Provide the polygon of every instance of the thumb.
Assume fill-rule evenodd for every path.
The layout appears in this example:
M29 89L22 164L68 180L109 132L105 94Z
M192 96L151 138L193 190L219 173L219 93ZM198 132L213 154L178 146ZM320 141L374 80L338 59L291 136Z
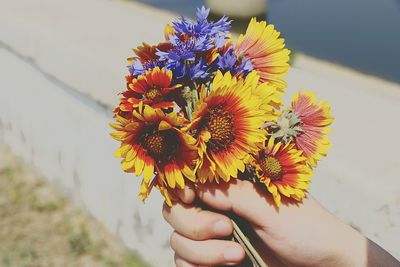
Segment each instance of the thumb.
M200 185L196 191L199 198L202 202L211 207L218 210L231 211L255 225L262 227L272 218L277 216L277 210L273 203L273 201L268 192L266 187L261 187L250 182L236 179L232 179L229 183L211 184Z

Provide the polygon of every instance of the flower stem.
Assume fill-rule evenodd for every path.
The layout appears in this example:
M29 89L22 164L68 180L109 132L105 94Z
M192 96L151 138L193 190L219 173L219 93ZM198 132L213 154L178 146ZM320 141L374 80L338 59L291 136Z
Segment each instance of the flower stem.
M234 266L239 267L269 267L263 260L259 254L251 243L250 239L248 237L248 233L245 232L246 229L249 229L247 232L250 232L250 229L247 223L242 219L238 216L232 213L228 212L224 212L217 210L213 209L202 202L200 200L196 199L194 203L203 209L215 212L218 212L227 216L230 218L233 226L233 233L232 240L240 244L243 248L246 254L246 258L239 264Z
M255 267L268 267L262 259L247 237L238 225L233 219L231 219L233 226L234 230L233 235L233 239L241 245L245 251L247 257L243 262L236 266L240 267L241 266L249 266L249 264L251 264Z

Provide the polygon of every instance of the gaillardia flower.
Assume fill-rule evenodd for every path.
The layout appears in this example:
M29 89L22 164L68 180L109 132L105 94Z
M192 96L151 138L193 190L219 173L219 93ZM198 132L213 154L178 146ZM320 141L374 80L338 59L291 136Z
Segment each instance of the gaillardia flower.
M255 154L252 164L256 169L256 173L260 181L265 184L268 190L272 195L275 202L278 208L281 202L281 195L289 198L293 198L299 201L302 200L305 195L305 190L309 189L309 184L311 180L312 170L306 163L306 158L302 155L302 151L296 149L293 143L284 143L280 141L275 144L275 139L271 137L267 143L266 148Z
M230 177L237 177L239 171L243 172L245 167L243 160L248 153L255 152L262 146L265 140L265 131L260 129L267 117L266 111L262 107L262 97L256 96L255 92L260 92L264 87L258 85L258 74L249 75L244 79L237 79L228 72L224 75L218 70L211 86L211 92L207 96L203 88L200 99L197 103L192 122L186 129L198 139L200 151L201 161L197 173L200 182L213 181L214 177L218 183L220 177L225 181L229 181ZM269 90L263 90L267 94Z
M165 179L166 178L159 175L156 175L151 181L149 184L142 180L141 185L141 192L140 192L138 197L143 201L145 201L151 192L153 187L157 188L161 194L164 198L167 205L171 207L173 202L174 201L178 200L177 196L175 196L173 189L169 188L169 187Z
M322 157L327 155L327 151L331 144L327 135L330 131L329 125L332 123L333 119L330 108L329 103L324 101L319 101L317 102L315 94L308 92L299 92L293 96L292 101L291 109L299 121L298 128L301 130L295 138L295 142L296 148L303 151L303 155L307 158L307 162L314 168L317 164L317 163Z
M257 22L255 18L252 18L244 35L240 35L238 39L235 51L239 58L243 58L244 61L249 59L252 65L253 69L257 71L260 76L260 83L267 82L274 84L277 88L282 89L286 88L286 84L282 79L287 73L289 66L288 62L289 58L290 50L285 48L284 38L279 38L280 33L274 29L272 24L267 25L265 21Z
M150 70L156 67L160 67L160 68L164 67L164 62L160 61L159 57L156 53L160 51L166 52L172 48L171 44L167 42L163 42L156 45L151 45L144 43L140 46L133 50L136 56L128 59L131 64L129 68L130 73L135 77L145 74L146 70Z
M119 93L124 97L120 99L120 103L113 111L115 114L114 118L117 115L121 116L126 119L128 119L132 118L132 114L131 112L133 109L132 103L128 102L129 97L130 98L138 98L141 96L140 95L129 89L129 84L131 84L134 77L130 74L125 76L127 90L123 92ZM125 111L121 110L120 106L121 107L123 107Z
M330 114L330 108L328 102L321 101L317 102L315 94L308 92L299 92L292 97L292 103L290 108L288 108L281 113L277 121L272 121L267 123L266 126L270 135L277 139L281 140L285 143L291 142L295 143L296 148L303 151L303 156L307 157L307 163L314 168L322 157L327 155L327 151L330 146L330 142L327 135L330 131L329 125L332 123L333 119Z
M166 114L160 109L155 109L145 104L144 108L139 108L132 112L133 118L128 120L116 115L116 119L119 123L112 123L109 125L117 131L111 134L114 139L121 142L120 149L119 147L114 156L122 158L122 169L127 172L133 172L138 176L143 174L142 191L140 196L143 200L148 194L145 189L151 190L152 185L162 186L168 189L173 189L177 187L184 188L186 178L194 182L195 178L193 170L195 166L198 155L198 150L196 146L196 139L178 129L187 124L187 120L174 112ZM155 173L157 180L152 180Z
M179 84L171 85L172 77L172 72L168 70L162 69L157 67L153 69L146 71L145 75L139 76L135 79L128 80L128 85L129 89L121 94L125 97L121 101L119 108L122 111L131 111L139 105L140 103L149 105L155 108L169 108L174 107L174 103L169 99L167 97L168 94L180 86Z
M172 45L167 42L163 42L156 45L150 45L144 42L142 46L138 46L135 50L134 48L133 50L137 56L132 59L137 59L141 61L144 64L148 63L148 62L157 60L158 58L157 54L155 53L159 50L163 51L167 51L173 47L170 46Z
M252 71L246 76L246 80L253 83L250 87L252 87L252 93L260 100L261 104L259 107L259 109L263 110L266 117L266 121L276 121L280 112L279 110L283 104L281 97L282 96L282 92L272 84L266 82L261 84L259 81L259 76L256 71ZM242 79L244 78L239 78Z

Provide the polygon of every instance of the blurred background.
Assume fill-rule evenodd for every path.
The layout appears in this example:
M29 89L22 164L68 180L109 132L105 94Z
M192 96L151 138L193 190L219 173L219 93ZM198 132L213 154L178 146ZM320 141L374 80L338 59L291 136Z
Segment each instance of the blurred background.
M227 1L210 1L196 0L192 1L178 0L139 0L140 2L187 16L193 16L194 7L206 4L219 8L214 10L214 14L220 15L226 13L235 16L234 29L240 32L245 31L248 21L248 15L266 19L273 24L283 33L289 47L294 50L315 57L353 68L362 72L381 77L390 81L400 82L400 72L397 66L400 60L400 27L395 26L400 24L400 1L394 0L377 1L373 0L353 0L349 1L341 0L336 1L304 0L300 1L292 0L249 1L245 6L242 2L236 10L228 10L232 4Z
M320 98L330 101L335 119L331 136L333 145L327 158L323 160L316 170L311 192L329 210L398 257L400 253L398 244L400 235L400 144L397 139L400 134L400 0L339 0L335 1L319 0L205 0L68 0L0 0L0 266L172 266L172 253L168 245L170 229L161 219L161 196L154 192L145 206L136 198L139 188L138 179L122 173L117 159L112 156L118 144L110 138L108 124L112 119L111 111L118 101L117 93L123 89L127 63L125 59L133 55L132 49L143 42L156 43L162 41L164 25L179 15L194 17L196 8L205 5L212 8L212 20L226 14L232 16L235 35L244 32L251 17L256 16L276 25L292 52L292 67L287 78L289 86L286 100L300 88L315 91Z

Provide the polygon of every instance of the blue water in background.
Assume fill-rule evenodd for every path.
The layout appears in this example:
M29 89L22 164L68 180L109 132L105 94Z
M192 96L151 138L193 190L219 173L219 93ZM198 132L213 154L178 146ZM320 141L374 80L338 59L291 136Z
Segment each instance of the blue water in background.
M268 21L276 26L279 31L283 32L288 46L296 52L301 52L319 58L350 67L360 71L400 83L400 0L273 0L268 0ZM204 1L200 0L138 0L140 2L188 16L194 16L196 7L203 5Z

